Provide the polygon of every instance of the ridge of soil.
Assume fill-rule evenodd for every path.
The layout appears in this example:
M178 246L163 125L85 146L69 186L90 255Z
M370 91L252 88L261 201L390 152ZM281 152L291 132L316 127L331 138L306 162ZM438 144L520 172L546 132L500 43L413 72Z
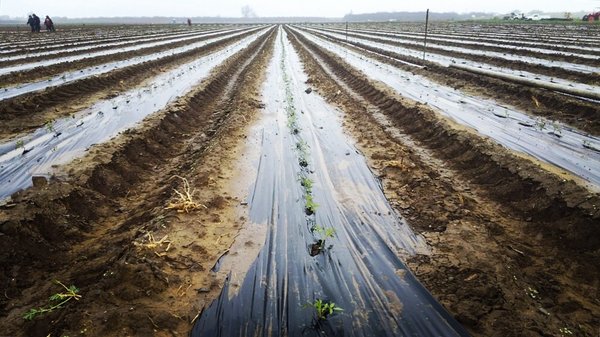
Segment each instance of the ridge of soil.
M520 41L516 43L513 41L504 45L496 46L486 46L482 45L477 47L484 49L500 52L510 52L514 54L518 54L528 56L533 56L544 55L534 51L518 49L511 49L511 47L515 47L534 48L540 48L539 45L532 43L524 43ZM555 51L558 53L563 52L562 55L556 55L561 57L563 61L571 61L571 58L565 58L565 52L593 55L597 53L592 50L576 49L563 46L552 46L544 45L543 49ZM419 42L423 42L423 38L417 35L405 36L398 36L394 34L408 34L405 32L399 31L395 33L394 32L384 31L379 32L375 31L369 31L368 34L392 38L398 37L408 39ZM453 46L469 48L473 44L460 44L460 42L456 42L456 36L453 41L442 41L436 40L435 42L439 44L445 44ZM486 43L497 44L500 42L481 37L477 37L477 40L468 40L464 42L481 42ZM445 39L449 39L446 37L439 37L434 35L432 38ZM368 32L356 31L355 32L362 33L366 33Z
M594 135L600 135L600 121L597 117L600 112L600 108L597 104L548 90L530 87L498 79L471 73L463 70L441 66L436 63L384 50L359 43L350 41L344 46L366 56L396 67L405 71L424 76L444 85L498 101L513 106L517 107L530 114L560 121ZM396 60L405 61L414 64L424 66L424 70L416 67L407 65ZM341 40L321 35L320 36L339 45ZM368 53L364 50L368 50L374 53Z
M476 45L477 50L483 50L514 55L519 55L529 57L542 58L547 60L573 63L593 66L597 66L598 60L563 54L546 54L528 50L518 49L502 46L496 46ZM446 50L429 44L427 49L431 51L435 54L452 56L480 61L490 62L490 60L501 60L509 63L512 69L516 63L518 69L525 70L529 69L542 70L550 68L551 71L554 67L542 66L515 60L503 60L493 56L478 55L465 52ZM402 47L418 51L423 48L419 45L398 41L392 41L374 36L370 37L366 37L362 35L356 34L358 32L349 31L348 36L385 44ZM468 49L474 49L469 45L465 45L457 42L441 41L431 41L431 43ZM417 38L386 36L401 39L405 39L422 42L422 39ZM376 36L381 34L372 34ZM524 66L529 64L529 67ZM341 32L334 32L339 34Z
M120 60L125 60L135 57L147 55L162 51L185 46L189 44L230 34L229 32L222 33L209 36L201 36L195 39L176 42L164 45L107 55L90 58L85 58L68 62L63 62L47 66L40 66L29 70L21 71L17 71L0 76L0 86L4 87L9 85L21 83L27 81L39 80L71 70L76 70L82 68Z
M187 62L224 48L247 36L251 35L252 31L218 41L183 53L162 58L127 67L100 75L78 80L67 84L49 88L45 90L19 96L9 99L0 101L0 108L3 112L0 116L1 125L0 132L0 139L6 139L20 133L41 127L50 120L70 115L88 106L100 97L113 97L125 91L141 85L146 81L159 74L167 71Z
M357 145L381 179L385 193L396 210L405 217L411 226L425 237L432 250L431 255L416 255L408 261L410 268L431 293L475 336L563 336L566 328L576 336L595 336L600 323L599 212L599 198L570 181L566 181L543 170L529 160L515 156L508 151L465 130L459 130L425 106L402 99L379 83L375 83L340 59L287 29L309 75L309 84L345 113L345 125L358 140Z
M72 47L68 45L55 48L64 51L62 52L49 54L31 55L26 58L0 61L0 67L5 67L24 63L28 63L69 56L81 55L100 51L104 50L119 49L134 46L143 43L155 43L175 39L182 36L174 35L169 35L169 36L157 38L156 40L144 41L145 40L138 41L134 41L115 46L109 46L99 43L97 47L82 50L63 50L66 48ZM196 31L197 35L201 35L205 33L210 33L210 31ZM112 42L128 41L129 39L124 40L115 38ZM82 46L94 46L93 42L92 44L85 44ZM199 40L194 39L187 41L196 42ZM43 50L45 51L50 51L54 49ZM11 54L5 55L1 56L8 56ZM80 44L75 46L80 47ZM20 52L15 54L20 55ZM178 44L180 41L176 41Z
M93 147L88 155L66 167L71 179L64 181L52 181L45 187L32 188L13 196L14 203L0 208L0 282L5 294L0 300L0 331L13 336L61 336L65 335L108 336L152 335L157 336L187 335L196 314L218 294L220 285L210 269L231 244L244 219L236 213L236 198L224 193L228 179L233 173L228 170L243 137L243 131L260 106L256 99L273 46L273 29L220 65L199 88L158 113L147 118L140 127L131 130L109 143ZM80 287L83 298L61 309L25 322L21 316L30 308L44 306L49 295L60 290L51 280L55 279ZM192 189L196 189L195 200L205 205L199 210L188 214L164 209L176 196L172 189L183 191L184 185L176 176L187 177Z
M153 32L149 34L138 33L137 35L125 35L109 37L110 36L101 37L99 41L96 37L85 39L81 38L76 40L72 40L67 37L62 36L58 39L47 41L35 41L32 36L28 36L28 38L36 42L57 42L59 43L50 45L46 44L42 46L34 48L24 48L11 45L10 48L15 48L14 51L2 53L1 56L3 57L20 56L18 55L28 54L33 51L38 52L47 52L64 49L66 47L81 47L92 46L97 44L107 42L110 38L119 41L126 41L143 38L148 36L155 37L160 34L164 34L171 37L177 34L186 31L178 30L172 30L174 31ZM204 32L209 32L208 27L202 27L207 29L206 30L202 29L195 31L199 33Z

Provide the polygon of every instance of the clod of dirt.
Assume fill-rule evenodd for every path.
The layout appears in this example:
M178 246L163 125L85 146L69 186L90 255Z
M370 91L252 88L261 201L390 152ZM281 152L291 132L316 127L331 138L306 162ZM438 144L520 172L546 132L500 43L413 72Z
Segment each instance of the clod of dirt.
M314 256L319 255L322 250L322 244L323 244L322 240L317 240L315 243L311 244L310 249L310 256Z

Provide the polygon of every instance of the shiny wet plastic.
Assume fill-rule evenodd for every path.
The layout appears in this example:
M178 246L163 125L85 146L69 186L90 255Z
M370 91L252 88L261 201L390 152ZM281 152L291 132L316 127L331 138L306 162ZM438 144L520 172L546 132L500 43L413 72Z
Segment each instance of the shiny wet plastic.
M413 276L399 257L427 251L424 243L389 206L378 182L349 138L343 134L338 112L314 92L307 90L306 81L299 59L281 31L263 89L264 111L261 151L256 179L249 196L250 220L258 225L266 224L268 229L265 244L240 285L227 282L219 298L201 313L192 332L192 337L241 336L468 336L467 332L443 309ZM315 303L319 300L342 309L320 318L316 314ZM308 213L309 196L318 206ZM315 242L321 244L317 252L313 249ZM304 158L308 165L300 165Z

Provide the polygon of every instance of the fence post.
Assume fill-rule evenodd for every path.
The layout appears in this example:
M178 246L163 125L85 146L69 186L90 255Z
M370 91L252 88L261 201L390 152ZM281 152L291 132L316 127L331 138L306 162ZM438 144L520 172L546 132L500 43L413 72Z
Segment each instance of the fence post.
M426 14L425 32L424 40L423 57L423 61L425 61L426 51L427 40L428 24L429 13L429 9L427 9Z

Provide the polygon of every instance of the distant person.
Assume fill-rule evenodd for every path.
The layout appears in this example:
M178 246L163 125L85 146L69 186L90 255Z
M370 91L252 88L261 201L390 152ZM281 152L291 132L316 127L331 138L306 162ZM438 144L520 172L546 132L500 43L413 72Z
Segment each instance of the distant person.
M34 22L34 31L36 32L40 32L41 28L41 21L39 17L35 14L32 14L32 15Z
M47 15L45 19L44 24L46 27L47 32L54 32L55 30L53 22L49 16Z
M31 28L31 32L35 32L35 22L32 15L29 15L28 21L27 22L27 26L28 24Z
M189 19L188 17L187 22L188 26L191 26L192 24L190 17Z

